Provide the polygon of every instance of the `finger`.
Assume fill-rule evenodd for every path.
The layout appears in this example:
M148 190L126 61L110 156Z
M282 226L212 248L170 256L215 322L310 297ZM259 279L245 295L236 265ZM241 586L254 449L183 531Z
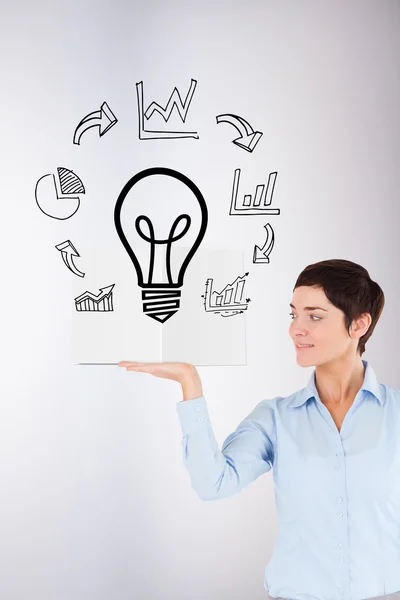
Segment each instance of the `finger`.
M136 364L136 362L132 361L119 361L118 364L120 366L125 366L133 364Z
M136 362L130 361L120 361L118 364L118 366L127 367L125 366L136 365L144 365L145 363Z

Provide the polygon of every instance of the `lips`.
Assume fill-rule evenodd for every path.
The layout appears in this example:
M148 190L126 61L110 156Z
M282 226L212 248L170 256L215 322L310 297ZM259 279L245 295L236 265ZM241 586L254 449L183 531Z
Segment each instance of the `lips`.
M307 345L303 346L303 345L300 346L296 344L296 348L301 349L311 348L315 346L313 345Z

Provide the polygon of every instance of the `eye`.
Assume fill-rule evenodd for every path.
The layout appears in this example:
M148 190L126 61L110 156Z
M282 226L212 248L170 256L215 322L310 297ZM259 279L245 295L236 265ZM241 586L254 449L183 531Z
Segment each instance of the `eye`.
M313 320L321 320L321 317L320 317L316 315L309 315L312 319ZM292 312L288 314L292 317L292 321L295 316Z

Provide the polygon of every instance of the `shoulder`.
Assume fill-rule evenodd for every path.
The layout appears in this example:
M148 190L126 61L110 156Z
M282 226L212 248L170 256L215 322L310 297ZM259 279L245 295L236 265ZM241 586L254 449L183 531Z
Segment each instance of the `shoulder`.
M286 408L290 406L293 402L297 401L304 388L287 396L276 396L269 399L264 399L260 401L240 424L239 427L249 428L253 430L257 430L268 437L274 444L276 440L277 422L282 420L282 413L286 412Z
M276 396L272 398L263 400L256 405L254 410L256 410L260 415L264 413L271 412L280 411L287 408L292 406L293 404L298 403L302 396L305 389L305 387L298 390L287 396Z
M395 401L400 403L400 389L395 388L392 386L386 384L380 383L379 384L379 388L382 395L386 400L395 400Z

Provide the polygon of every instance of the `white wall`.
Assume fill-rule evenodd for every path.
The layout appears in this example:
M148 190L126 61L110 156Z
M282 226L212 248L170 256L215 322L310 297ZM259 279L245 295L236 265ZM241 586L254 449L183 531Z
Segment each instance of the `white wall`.
M8 600L187 600L264 599L263 572L272 551L277 529L271 474L267 474L234 498L213 503L201 502L192 490L181 460L181 432L174 404L182 398L178 384L110 366L73 366L70 360L71 277L53 246L69 237L75 245L113 239L113 207L121 186L139 169L157 165L174 167L192 178L202 190L209 205L208 245L242 246L251 269L247 323L248 363L245 367L199 367L216 437L221 442L261 399L288 394L304 386L311 370L298 368L289 335L289 304L296 276L307 264L329 258L345 258L363 264L386 293L386 307L365 354L382 382L399 388L398 356L399 222L398 193L400 181L399 106L400 4L395 0L207 1L139 2L25 1L2 4L0 24L1 87L2 257L2 368L0 438L1 513L0 532L0 596ZM160 102L177 85L185 91L192 76L199 81L189 116L199 129L199 141L139 142L137 135L135 83L141 80L160 87ZM281 215L270 219L276 232L270 265L251 265L252 247L260 241L264 217L244 218L228 216L233 169L240 166L251 187L274 169L279 171L273 203L281 208ZM63 222L48 218L36 206L33 189L38 178L59 166L71 168L85 180L88 191L76 216ZM82 117L106 100L120 121L101 139L91 130L78 148L72 144L73 131ZM265 133L252 155L230 144L234 131L214 120L222 111L240 114Z

